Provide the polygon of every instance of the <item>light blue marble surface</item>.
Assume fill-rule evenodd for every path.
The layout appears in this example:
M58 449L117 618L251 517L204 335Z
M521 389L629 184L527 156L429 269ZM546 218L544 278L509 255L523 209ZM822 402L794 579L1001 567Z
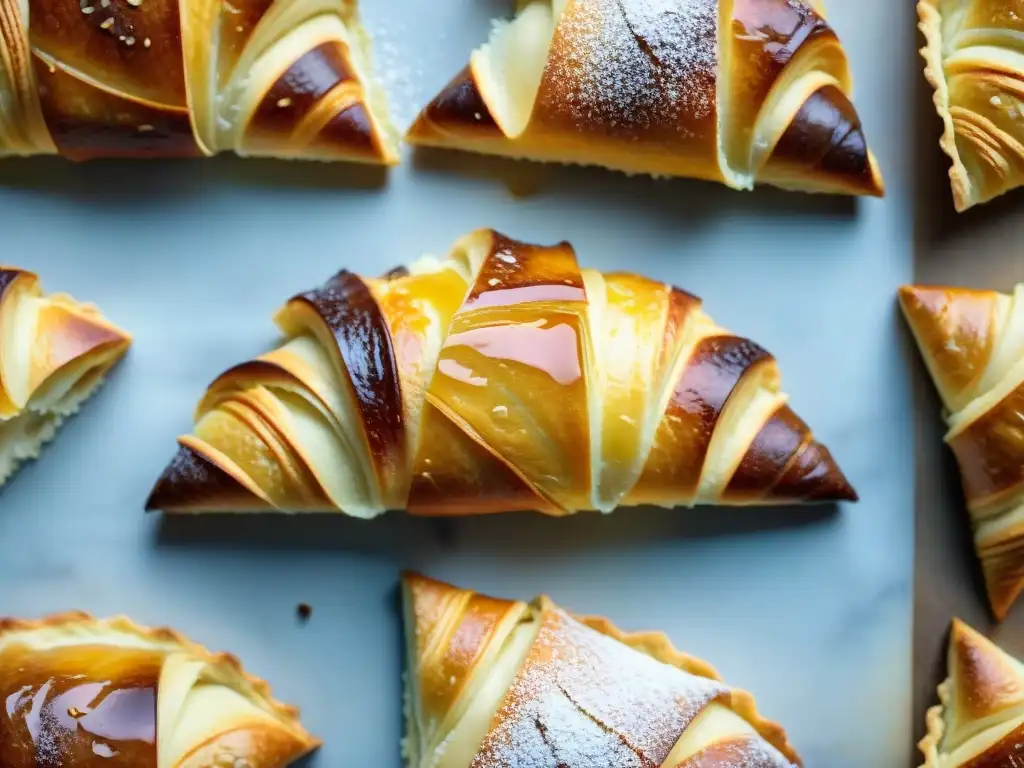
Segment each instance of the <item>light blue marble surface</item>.
M910 98L919 74L911 8L887 0L829 1L830 18L851 54L859 108L886 178L888 197L859 203L763 190L746 195L705 183L632 179L595 170L545 170L539 194L514 198L501 180L511 164L486 161L404 164L380 187L347 167L236 161L73 166L59 161L8 162L0 166L1 259L42 272L47 286L95 301L137 337L129 360L37 463L27 467L0 495L0 614L29 615L74 607L176 626L213 647L230 649L305 711L307 724L327 740L315 766L399 766L401 648L395 590L398 568L410 567L499 595L528 597L543 589L574 610L605 614L626 629L665 629L679 647L713 662L730 682L754 691L765 714L784 723L810 768L899 767L908 753L913 480L909 393L892 292L912 271ZM820 510L640 510L556 520L520 515L442 523L391 516L371 524L331 517L167 521L141 514L141 505L205 386L223 367L266 349L275 338L269 315L285 297L321 281L342 266L372 274L428 251L442 252L457 235L477 226L493 226L522 239L573 241L584 264L645 272L704 296L707 310L726 327L755 338L778 356L792 404L831 448L863 498L833 514ZM365 0L366 12L402 123L455 72L504 6L494 0ZM299 627L293 613L299 600L315 606L312 621Z

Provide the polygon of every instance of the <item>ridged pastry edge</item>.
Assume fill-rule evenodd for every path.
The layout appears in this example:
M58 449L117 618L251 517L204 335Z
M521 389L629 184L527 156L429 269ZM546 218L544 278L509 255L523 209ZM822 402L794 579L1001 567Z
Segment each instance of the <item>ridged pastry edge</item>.
M925 736L918 743L918 747L923 754L925 761L919 768L939 768L938 756L939 746L944 736L945 726L944 711L949 688L952 684L951 678L947 678L937 687L941 703L928 708L926 715L926 724L927 728Z
M940 146L952 163L949 173L956 212L963 212L974 205L972 184L958 151L955 138L955 130L949 108L948 88L943 70L941 16L938 10L938 0L919 0L917 7L919 21L918 28L925 37L926 45L919 51L925 62L924 74L927 81L934 89L933 102L936 110L943 123L943 133L940 139Z
M725 682L714 667L702 660L679 651L665 633L656 631L638 632L624 632L605 617L572 614L574 618L590 628L616 640L665 664L676 667L687 673L719 682ZM755 698L751 694L730 687L732 708L788 759L797 766L803 765L782 726L761 716L757 710ZM546 597L541 597L541 603L544 608L556 608L555 604Z
M90 625L99 629L107 628L163 644L172 644L215 666L229 669L245 681L273 714L310 745L311 749L321 745L322 741L309 733L301 723L299 708L279 701L273 697L270 686L266 681L247 672L238 657L226 652L213 653L204 646L191 640L179 632L168 627L146 627L136 623L126 616L119 615L104 619L98 619L84 611L68 611L48 615L35 620L0 617L0 645L7 634L15 632L28 632L42 629L82 625Z

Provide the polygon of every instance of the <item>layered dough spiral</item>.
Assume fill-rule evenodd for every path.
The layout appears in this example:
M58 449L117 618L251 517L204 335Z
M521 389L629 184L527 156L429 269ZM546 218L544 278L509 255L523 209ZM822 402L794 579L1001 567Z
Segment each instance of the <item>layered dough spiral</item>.
M948 660L948 676L938 687L940 703L927 711L927 734L918 744L926 760L920 768L1014 768L1021 760L1021 744L1024 737L1024 666L977 632L958 620L954 620L949 641Z
M966 500L973 521L975 544L982 565L993 612L1002 620L1024 587L1024 283L1010 295L995 291L906 285L900 292L901 305L943 401L949 428L945 440L956 456L961 471Z
M94 306L79 303L64 293L44 295L37 274L10 267L0 267L0 485L7 481L22 461L37 457L42 446L53 437L64 419L77 411L82 403L101 385L107 373L127 351L131 338L105 319Z
M1018 0L918 0L919 26L927 42L921 53L925 60L925 76L934 89L934 104L943 124L941 147L951 160L950 177L955 207L960 212L1024 184L1024 13Z
M290 299L275 317L287 341L274 351L225 371L210 387L197 408L194 432L179 438L180 451L155 486L147 507L171 511L230 510L337 510L367 518L397 507L434 516L535 509L553 515L628 505L768 504L857 498L830 455L786 403L776 362L763 348L716 325L692 294L636 275L580 269L571 245L531 246L485 229L460 238L447 259L427 257L375 280L342 271L323 286Z
M406 136L414 144L467 150L535 160L598 165L631 173L702 178L745 190L760 182L812 192L883 195L883 181L850 98L852 84L845 52L816 5L797 0L517 0L515 19L496 24L488 42L473 53L468 64L422 112Z
M0 0L0 155L59 154L78 161L98 157L189 157L231 151L245 155L393 164L397 161L397 135L388 120L384 98L371 75L368 40L359 22L354 0Z
M753 697L724 684L712 666L676 651L664 635L657 633L623 633L602 617L572 617L543 595L529 604L491 598L413 574L406 574L403 581L407 651L405 759L408 768L591 768L617 766L656 768L785 768L801 765L782 728L758 715Z
M0 764L7 768L35 768L46 765L67 768L283 768L320 744L299 723L297 710L273 700L266 683L245 673L236 659L226 654L213 654L171 630L143 628L122 617L100 621L82 613L66 613L35 621L0 619L0 739Z

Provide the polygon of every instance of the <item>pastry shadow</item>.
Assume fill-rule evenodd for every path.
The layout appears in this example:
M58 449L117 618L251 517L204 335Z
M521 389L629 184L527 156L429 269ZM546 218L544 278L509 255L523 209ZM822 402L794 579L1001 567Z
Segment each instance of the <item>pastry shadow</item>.
M268 551L343 551L395 558L409 565L429 556L459 550L498 557L562 557L566 554L643 548L657 542L748 536L767 531L838 523L837 504L778 507L705 507L671 510L649 507L625 508L609 515L588 512L555 520L532 512L445 518L421 518L394 511L374 521L357 520L340 514L240 515L227 513L191 514L162 514L156 527L156 546L163 549L216 549Z
M55 157L14 158L0 161L0 189L13 189L25 193L35 192L66 198L80 205L106 206L115 203L119 206L140 207L189 199L224 188L243 187L252 188L373 191L383 189L389 172L383 167L355 164L245 158L224 154L213 158L133 160L96 160L78 163Z
M859 208L858 197L792 192L762 185L751 191L737 191L718 183L684 178L654 178L644 175L633 176L597 167L544 163L418 146L411 153L411 163L418 173L439 176L452 176L503 185L512 199L559 198L570 192L575 196L599 198L615 198L626 205L651 209L658 215L670 216L690 227L709 221L748 215L772 216L784 215L826 219L841 223L856 221Z

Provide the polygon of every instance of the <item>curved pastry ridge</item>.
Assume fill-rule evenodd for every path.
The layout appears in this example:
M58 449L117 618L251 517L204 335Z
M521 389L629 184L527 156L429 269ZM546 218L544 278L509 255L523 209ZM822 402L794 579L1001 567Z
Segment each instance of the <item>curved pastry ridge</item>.
M951 160L950 176L956 210L960 211L989 200L1019 186L1024 168L1024 130L1021 126L1021 107L1024 96L1024 29L1012 3L975 0L953 6L937 0L918 0L919 27L927 42L921 53L925 61L925 75L935 90L934 103L944 126L941 147Z
M447 703L446 718L432 741L419 740L420 748L407 750L408 766L496 768L523 764L572 768L597 765L663 766L760 765L778 768L800 764L782 729L758 715L753 698L724 684L710 666L676 651L664 635L653 633L625 634L601 618L574 618L542 595L528 605L484 597L411 574L404 575L409 656L410 696L419 703L462 682L465 666L449 678L442 671L451 654L470 667L475 682L472 707ZM417 645L436 625L437 607L443 606L446 640L441 653L423 654ZM428 719L416 705L408 709L410 737L422 734ZM429 582L432 599L423 597L422 582ZM500 632L493 631L496 621L505 621Z
M67 613L32 621L0 619L0 693L7 704L0 717L0 754L4 767L17 768L48 764L142 768L197 768L242 762L255 768L277 768L288 764L320 745L300 724L297 710L274 700L266 683L246 673L234 656L211 653L170 629L147 629L121 617L99 620L82 613Z
M856 495L830 455L788 406L775 359L756 343L719 327L701 308L700 299L670 285L634 275L581 269L569 243L546 246L521 243L491 230L477 230L456 242L446 259L427 257L375 279L341 273L322 287L293 298L276 317L285 338L276 350L225 371L208 389L197 410L195 429L152 493L146 508L180 511L223 509L238 501L244 509L337 510L365 518L399 507L424 516L532 510L555 515L649 503L671 506L705 503L744 504L854 500Z
M940 703L927 712L928 732L918 745L926 758L923 768L1011 765L1019 752L1017 743L1024 732L1024 665L959 620L954 619L950 635L948 658L948 676L938 687Z
M101 157L195 157L226 151L282 158L340 160L390 165L398 162L398 135L389 120L384 96L373 78L368 38L359 21L354 0L82 0L77 4L54 0L29 0L8 5L0 16L0 91L6 107L0 121L0 154L58 153L75 161Z
M520 3L512 20L496 22L489 41L470 55L470 63L423 110L406 136L412 143L543 161L595 165L630 173L690 177L718 181L738 189L749 189L756 181L817 192L883 195L883 183L849 96L852 88L844 50L816 8L798 0L676 0L654 3L632 0L532 0Z
M6 481L22 461L37 457L43 444L52 438L65 418L76 413L81 404L99 387L105 376L127 351L132 338L105 319L96 307L77 302L66 294L44 295L38 276L33 273L9 267L0 267L0 484Z
M1013 296L997 292L951 288L907 286L900 290L901 305L946 407L949 429L945 438L958 461L968 507L974 524L976 548L982 563L993 611L1001 620L1024 587L1024 286L1018 286Z

